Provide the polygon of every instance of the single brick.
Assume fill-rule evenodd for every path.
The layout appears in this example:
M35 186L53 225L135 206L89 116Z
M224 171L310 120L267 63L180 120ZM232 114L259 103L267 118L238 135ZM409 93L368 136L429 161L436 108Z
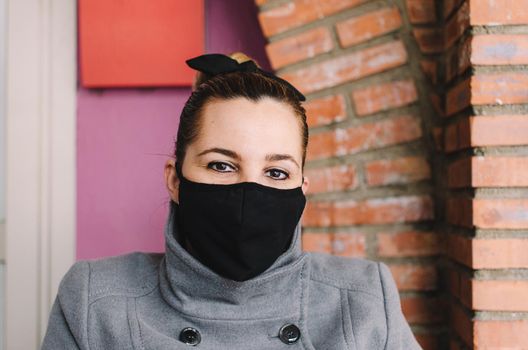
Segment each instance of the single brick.
M269 58L274 69L281 68L289 64L313 57L319 54L331 51L333 47L333 42L330 33L326 27L318 27L278 41L273 42L266 46L266 50Z
M412 257L437 255L443 253L443 249L442 236L436 233L430 232L407 231L391 233L377 233L377 254L382 257Z
M471 12L471 25L513 25L517 24L522 25L528 23L528 0L502 0L498 1L494 0L469 0Z
M312 201L308 202L303 215L303 225L320 227L335 226L369 224L381 224L422 221L433 219L433 204L430 196L406 196L404 197L396 197L368 199L360 201L350 200L333 202L329 201Z
M493 35L477 35L472 38L471 63L475 65L503 65L524 64L528 64L528 35L523 35L491 34Z
M346 118L345 101L343 95L332 95L316 99L311 99L303 105L306 111L307 121L309 127L320 126L342 121Z
M379 160L368 162L365 166L366 179L369 186L374 186L395 184L408 183L414 182L430 178L431 174L430 166L425 158L421 157L406 157L402 158L396 159Z
M365 88L354 90L351 95L358 115L362 116L393 108L404 106L414 102L417 100L417 91L413 80L403 80L371 86Z
M303 251L312 252L316 252L332 254L332 238L330 233L318 233L304 232L301 237L302 239L302 245Z
M355 232L353 233L303 233L302 238L302 244L305 251L326 253L338 256L355 257L365 257L366 253L366 239L364 234Z
M282 74L282 77L305 93L309 93L338 85L346 82L355 80L390 69L400 66L407 62L408 57L406 49L401 41L394 41L382 44L355 52L342 55L310 66Z
M408 323L413 324L434 324L443 322L445 317L443 310L443 301L438 297L410 296L401 297L401 305L402 311Z
M481 74L473 76L471 80L471 102L476 105L483 104L496 104L494 105L528 103L528 77L528 73L524 72L503 72L497 73Z
M362 124L356 127L350 127L345 134L341 134L337 133L336 139L340 141L336 149L336 154L341 155L357 153L364 150L379 148L411 141L418 139L422 136L422 131L420 122L417 118L410 116L401 116L394 118L386 119L376 122Z
M396 30L401 27L402 23L401 16L397 7L393 6L374 11L355 17L343 21L336 24L336 29L340 44L343 47L351 46L360 43Z
M476 269L491 268L528 268L528 239L514 238L502 238L500 239L474 239L472 243L472 259L473 257L472 267Z
M433 218L433 205L431 197L427 196L407 196L403 197L395 197L368 199L360 202L352 201L334 202L334 221L336 225L371 224L383 224L403 222L412 222L428 220Z
M465 265L474 269L495 269L518 268L528 268L528 239L516 238L495 238L485 239L469 238L451 234L447 238L447 251L451 258Z
M474 323L474 345L478 344L478 348L487 349L521 349L526 348L526 334L528 334L528 320L524 319L520 319L518 320L476 320Z
M309 188L310 193L332 192L350 190L357 187L357 179L356 170L354 165L340 165L338 166L319 168L314 168L305 170L305 174L309 179L310 183Z
M471 281L472 297L472 309L477 310L500 311L528 311L528 281L524 280L478 280L474 279Z
M519 145L528 144L528 117L525 115L505 115L503 116L476 116L470 118L470 138L472 146L488 146L511 145Z
M471 187L523 187L528 186L528 157L513 157L495 156L491 157L475 156L477 157L463 158L458 160L449 165L448 170L448 185L450 188Z
M474 187L523 187L528 186L528 157L484 157L480 156L472 158L471 175L472 181L471 185Z
M345 129L340 129L318 133L311 136L306 159L310 160L357 153L363 151L416 140L422 136L420 122L417 118L409 116L401 116L396 118L386 119L371 123L366 123Z
M310 135L309 141L307 149L306 160L310 161L311 160L316 159L327 158L335 156L337 147L336 132L330 131L322 132ZM338 130L343 131L343 128Z
M473 225L479 228L516 229L524 229L528 228L528 199L484 199L481 198L473 200Z
M446 151L450 152L470 147L487 146L499 146L522 145L528 144L528 118L523 115L506 115L502 116L475 116L464 119L454 124L447 126L445 134L445 139Z
M444 47L444 41L443 30L440 28L413 28L413 34L416 40L421 51L426 54L430 54L439 53L443 51Z
M449 90L448 90L446 98L446 107L445 105L446 116L450 116L456 113L461 111L470 105L471 101L471 83L469 79L466 79L455 86Z
M465 2L457 11L455 15L449 20L444 29L444 50L450 48L462 35L470 26L470 10L467 2Z
M410 22L414 24L424 24L433 23L437 20L436 13L435 0L406 0L407 10Z
M353 7L366 1L367 0L295 0L259 13L259 19L264 35L268 37L331 15L345 9Z
M413 290L420 291L434 290L437 289L438 280L438 276L436 267L431 265L396 264L391 264L389 266L397 286L400 291L409 291Z
M330 201L308 201L303 212L302 217L302 226L324 227L328 227L333 225L333 203Z

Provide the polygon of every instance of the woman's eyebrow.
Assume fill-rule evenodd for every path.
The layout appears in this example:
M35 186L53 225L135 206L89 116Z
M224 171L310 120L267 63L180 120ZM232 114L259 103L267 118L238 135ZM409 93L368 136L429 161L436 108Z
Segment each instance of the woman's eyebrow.
M293 162L296 166L300 168L299 164L298 164L292 156L288 154L268 154L265 159L268 161L273 161L288 160Z
M215 147L212 148L208 149L207 149L199 153L198 156L201 156L208 153L219 153L227 156L234 159L239 160L241 159L239 155L235 152L227 149Z

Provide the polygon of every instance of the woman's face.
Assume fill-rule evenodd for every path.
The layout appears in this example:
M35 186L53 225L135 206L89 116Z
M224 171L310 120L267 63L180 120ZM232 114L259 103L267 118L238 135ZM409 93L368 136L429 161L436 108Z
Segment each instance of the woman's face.
M215 100L207 103L203 111L199 135L194 142L188 145L182 169L183 175L190 181L213 184L230 184L242 182L254 182L267 186L283 189L289 189L301 186L305 194L308 187L308 179L302 175L302 140L299 120L289 105L271 98L264 98L255 103L243 97L230 100ZM165 176L168 189L173 200L178 202L178 180L174 166L174 160L168 160L165 167Z

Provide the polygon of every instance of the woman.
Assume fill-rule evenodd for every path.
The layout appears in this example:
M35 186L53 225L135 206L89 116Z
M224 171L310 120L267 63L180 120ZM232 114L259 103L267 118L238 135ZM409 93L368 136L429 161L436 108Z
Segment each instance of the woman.
M362 259L350 259L300 251L300 221L309 182L303 175L308 136L305 112L301 104L305 97L287 82L261 69L245 56L204 55L188 61L190 66L200 71L194 91L182 110L176 144L176 162L169 160L165 166L165 178L171 201L170 211L165 229L166 254L136 253L102 260L77 262L64 277L52 310L42 349L184 349L191 345L205 350L220 349L369 349L420 349L401 311L398 291L389 270L385 264Z

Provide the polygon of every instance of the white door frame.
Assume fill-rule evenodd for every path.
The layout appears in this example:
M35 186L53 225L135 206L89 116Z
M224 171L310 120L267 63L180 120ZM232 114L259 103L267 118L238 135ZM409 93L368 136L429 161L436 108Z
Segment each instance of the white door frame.
M76 0L8 0L7 19L7 45L6 90L7 98L6 121L6 277L6 349L38 349L46 329L49 312L60 280L75 258L75 241L76 99Z

